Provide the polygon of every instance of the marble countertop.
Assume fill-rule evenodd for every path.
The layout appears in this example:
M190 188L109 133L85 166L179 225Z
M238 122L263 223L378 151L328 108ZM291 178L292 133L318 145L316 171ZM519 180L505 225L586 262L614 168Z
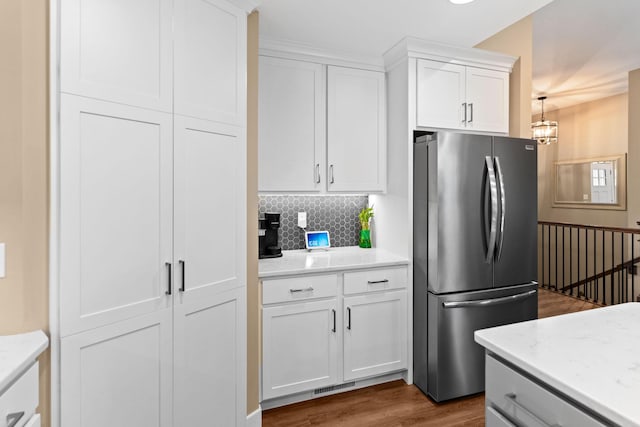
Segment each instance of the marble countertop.
M283 256L279 258L265 259L259 260L259 278L279 277L293 275L339 271L372 267L399 266L408 264L408 260L384 250L378 248L364 249L357 247L343 247L341 248L331 248L326 251L317 250L310 252L303 250L283 251Z
M640 426L640 405L637 400L640 395L640 303L628 303L575 313L482 330L475 332L475 340L490 351L615 423L626 426Z
M16 335L0 336L0 393L4 392L7 387L30 366L34 363L37 358L48 346L49 342L48 338L42 330Z

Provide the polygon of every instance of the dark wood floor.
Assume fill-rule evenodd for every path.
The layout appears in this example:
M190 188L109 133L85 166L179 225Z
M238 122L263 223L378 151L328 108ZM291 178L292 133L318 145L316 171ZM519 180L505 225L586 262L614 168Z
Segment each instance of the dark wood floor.
M388 383L269 410L263 412L262 425L266 427L276 426L281 427L297 426L356 427L372 426L377 427L432 426L484 426L484 394L477 395L439 404L434 402L425 396L414 386L407 385L402 380ZM590 309L598 306L562 294L541 289L539 295L539 314L540 318Z

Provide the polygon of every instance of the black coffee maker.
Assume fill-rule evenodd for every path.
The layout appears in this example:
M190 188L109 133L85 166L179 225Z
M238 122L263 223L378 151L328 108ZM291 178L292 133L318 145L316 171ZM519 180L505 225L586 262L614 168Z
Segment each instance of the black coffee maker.
M278 230L280 227L280 213L264 213L264 219L259 219L259 259L282 257L282 251L278 244Z

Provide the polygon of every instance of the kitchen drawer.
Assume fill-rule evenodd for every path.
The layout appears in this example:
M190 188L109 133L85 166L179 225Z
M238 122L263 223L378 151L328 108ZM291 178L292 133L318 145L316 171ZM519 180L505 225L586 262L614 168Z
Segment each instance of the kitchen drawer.
M565 426L579 426L583 427L604 426L603 424L551 391L533 382L490 356L486 356L486 397L487 405L494 408L513 425L539 427L552 425ZM505 422L493 424L500 426Z
M485 415L485 427L517 427L507 419L494 408L487 405Z
M337 275L307 276L288 278L263 280L262 285L262 301L264 305L269 304L331 297L337 295Z
M348 272L344 273L344 295L363 293L384 290L405 288L407 285L407 267L375 269L355 272Z
M38 362L36 362L3 393L0 397L0 423L6 422L8 414L23 414L15 427L23 427L35 412L38 405L38 398L39 394L38 390L39 374Z

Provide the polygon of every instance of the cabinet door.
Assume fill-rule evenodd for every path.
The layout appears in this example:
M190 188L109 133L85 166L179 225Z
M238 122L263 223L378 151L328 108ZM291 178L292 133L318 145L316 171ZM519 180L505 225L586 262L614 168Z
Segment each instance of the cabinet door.
M220 291L244 285L246 272L246 255L245 251L246 231L246 168L245 164L246 148L244 133L239 128L186 117L175 116L175 154L174 260L177 292L186 302L205 299Z
M40 414L35 414L28 420L24 427L41 427L41 418Z
M225 0L175 0L175 99L174 112L178 114L227 123L241 125L245 124L246 86L246 13Z
M466 67L466 83L468 112L467 119L467 128L480 131L509 133L509 73L472 67Z
M337 331L339 330L336 300L332 299L290 305L263 307L263 369L262 394L264 399L305 391L337 383Z
M172 427L172 349L171 310L167 309L149 315L141 316L85 332L62 338L61 343L61 425L67 427L141 427Z
M460 65L427 60L417 60L417 125L422 127L435 128L464 129L466 120L465 95L466 90L465 67Z
M259 151L259 191L298 191L313 192L322 190L326 181L325 168L325 117L324 70L323 65L261 56L259 66Z
M407 306L406 291L398 291L344 298L344 380L352 380L404 369L407 367Z
M384 73L357 69L327 66L327 139L328 191L355 191L369 192L384 191L386 184L386 148L385 77Z
M174 370L175 426L240 426L246 424L246 317L245 288L241 287L206 298L198 299L189 298L185 295L178 295L174 311L174 349L175 361Z
M172 128L171 115L63 94L61 100L60 189L60 300L61 336L67 335L169 307L171 300L166 294L169 278L166 263L171 261L172 247L172 161Z
M60 39L61 54L60 75L62 92L85 96L168 112L172 111L172 73L173 67L172 48L172 0L111 0L107 1L93 0L69 0L60 2Z

